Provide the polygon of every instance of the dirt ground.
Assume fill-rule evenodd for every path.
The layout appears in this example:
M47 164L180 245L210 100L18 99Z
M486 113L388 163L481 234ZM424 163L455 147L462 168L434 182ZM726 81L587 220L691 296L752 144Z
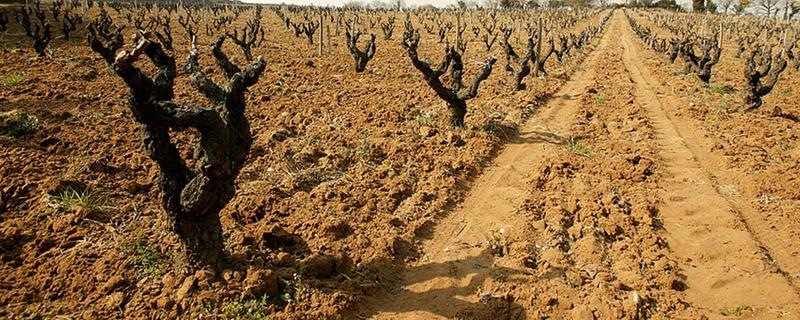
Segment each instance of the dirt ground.
M800 78L797 70L787 70L761 110L745 114L733 113L739 92L718 92L705 86L642 45L620 9L614 12L602 35L561 64L549 63L547 77L526 79L528 89L513 93L500 63L470 103L466 129L450 129L445 106L422 80L398 43L403 23L396 24L395 39L377 41L378 52L363 74L355 74L343 40L333 42L333 55L316 57L316 47L286 30L274 13L264 10L268 39L255 53L267 58L267 70L248 94L247 112L255 142L237 183L237 195L221 214L229 250L245 264L220 272L204 270L185 275L176 236L170 232L158 200L157 169L143 153L137 126L128 112L126 87L84 43L82 34L72 41L54 40L52 59L37 59L17 25L0 37L0 77L19 73L26 79L17 85L0 87L0 112L20 109L38 117L41 129L21 138L0 138L0 318L97 318L456 319L792 319L800 316L800 229L800 146L797 122L780 115L800 113L795 93ZM725 51L711 82L741 88L741 61ZM469 79L488 55L503 56L499 43L489 53L473 38L464 57ZM178 79L176 98L182 102L204 103L183 77ZM174 133L184 157L191 159L196 131ZM441 54L434 35L424 35L420 53L436 61ZM71 189L87 196L93 205L65 206L63 194ZM576 32L598 22L607 12L598 13L568 29ZM179 61L187 55L188 42L177 36ZM241 63L239 51L228 43L226 50Z

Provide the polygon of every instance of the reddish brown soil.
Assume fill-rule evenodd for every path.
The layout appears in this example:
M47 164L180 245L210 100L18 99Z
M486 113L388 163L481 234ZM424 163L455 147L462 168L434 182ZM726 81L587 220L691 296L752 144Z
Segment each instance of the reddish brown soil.
M264 11L269 31L266 46L255 51L268 61L267 70L248 95L248 112L255 143L237 184L237 195L221 214L230 250L241 264L222 272L183 273L178 240L169 230L158 201L157 169L142 153L137 127L127 110L125 86L84 43L82 33L69 43L55 39L53 59L37 59L17 25L0 37L0 77L19 71L28 79L12 87L0 87L0 112L19 108L38 117L43 128L30 136L0 139L0 318L44 317L103 318L203 318L256 315L256 311L232 312L237 305L269 296L259 311L279 319L430 318L509 319L716 318L737 310L740 316L761 319L798 316L798 300L800 219L798 124L778 114L800 114L792 89L798 86L797 71L787 71L760 112L734 114L737 93L719 94L701 86L690 76L674 75L673 68L642 47L620 11L614 15L603 38L562 65L551 64L549 77L527 80L527 90L511 93L500 63L470 105L466 129L448 129L446 109L425 84L398 44L403 24L397 23L394 40L378 40L378 53L364 74L355 74L342 38L335 41L332 56L315 57L316 48L286 31L273 12ZM700 216L711 232L739 231L726 250L718 250L719 240L697 250L686 243L705 238L690 224L678 224L688 211L709 208L708 200L721 201L722 214ZM91 191L103 204L96 208L54 209L56 195L68 188ZM741 80L739 60L724 54L712 81L737 86ZM473 40L464 59L470 77L489 53ZM205 103L180 77L176 95L181 102ZM433 35L423 35L422 55L435 61L441 55ZM740 303L743 293L729 290L731 283L743 284L741 289L776 300ZM190 158L194 131L175 134L184 156ZM180 42L176 57L185 57L189 48L177 23L173 28ZM685 173L709 172L696 186L678 178ZM680 162L673 152L691 152L695 160ZM675 199L675 190L709 197ZM600 19L600 14L573 27L578 31ZM225 47L236 60L242 57L230 43ZM707 287L697 277L717 280ZM663 129L673 122L676 134ZM668 148L673 140L684 149ZM498 43L491 54L502 55ZM729 266L721 274L714 265Z
M467 117L468 129L448 130L446 110L407 60L396 39L403 26L398 22L394 40L378 42L378 53L364 74L355 74L343 41L334 41L334 55L319 58L303 38L293 38L272 12L265 12L271 35L264 48L255 51L268 59L267 71L250 93L248 110L255 141L250 158L239 179L237 195L222 214L230 249L249 263L220 274L182 274L177 239L168 229L159 205L155 165L142 154L138 130L127 111L125 86L81 40L53 42L53 59L36 59L17 25L0 38L0 74L22 73L28 80L0 91L0 111L22 109L40 118L42 130L20 139L3 139L0 162L2 193L0 239L3 260L0 293L3 316L42 315L68 315L87 318L136 318L220 314L224 303L253 297L251 280L282 278L278 294L292 294L299 303L271 307L282 317L334 317L359 294L370 291L374 279L386 276L404 260L416 257L418 231L462 197L471 177L478 173L523 118L538 106L541 100L563 83L565 77L583 58L580 52L568 58L566 65L549 64L550 77L530 80L527 91L511 93L501 68L484 84ZM98 209L53 211L54 197L68 188L91 191L104 204ZM180 77L176 93L179 101L204 103L200 96ZM465 57L469 77L477 68L473 60L489 56L475 40ZM142 267L142 257L130 253L137 244L158 260L156 271ZM192 131L175 134L185 157L192 158L187 146L197 137ZM426 35L421 53L436 59L440 53L433 37ZM177 58L189 52L181 28L173 26L179 41ZM226 49L238 60L239 50L230 45ZM498 43L491 54L501 55Z

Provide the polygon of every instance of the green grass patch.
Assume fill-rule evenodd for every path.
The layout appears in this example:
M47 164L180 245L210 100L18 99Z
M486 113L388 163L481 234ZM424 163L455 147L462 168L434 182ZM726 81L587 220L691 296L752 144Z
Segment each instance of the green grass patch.
M52 205L57 212L66 212L71 210L80 208L88 210L95 210L99 209L105 205L105 202L102 197L95 192L87 188L82 191L75 190L73 187L66 187L53 196L54 203Z
M4 87L13 87L22 83L26 81L27 77L23 74L18 72L14 72L3 77L1 81Z
M359 156L363 158L369 158L370 152L370 146L369 142L366 137L363 137L359 139L359 143L358 152Z
M562 143L562 148L567 151L580 156L588 157L593 154L593 146L589 144L581 142L580 139L574 137L570 137L563 140Z
M270 298L265 295L259 299L246 299L235 301L224 302L220 310L224 319L237 319L260 320L269 318L270 314L268 310L271 304L268 300Z
M503 130L501 129L503 128L494 123L486 123L488 124L484 124L479 127L481 131L484 131L490 133L492 133Z
M745 305L736 305L734 308L730 309L724 309L720 311L720 315L727 317L741 317L745 311L752 311L752 307Z
M165 270L167 263L167 259L159 252L154 244L148 243L139 236L133 242L123 245L122 248L123 253L127 256L126 260L134 265L138 271L146 275L153 276L161 275Z
M711 83L707 84L707 88L711 91L719 94L723 94L723 95L732 93L734 90L733 86L728 85L722 85Z
M420 125L426 125L432 122L432 119L433 115L429 113L424 113L418 110L416 112L416 122Z
M318 143L320 140L319 136L315 135L311 135L306 138L306 144L311 145Z
M598 105L602 105L606 103L606 98L603 94L599 93L597 94L595 94L593 100L594 98L594 103Z
M288 304L300 303L303 295L306 290L305 286L303 285L302 276L297 274L295 274L292 280L279 279L279 281L284 289L284 290L279 296L280 300Z

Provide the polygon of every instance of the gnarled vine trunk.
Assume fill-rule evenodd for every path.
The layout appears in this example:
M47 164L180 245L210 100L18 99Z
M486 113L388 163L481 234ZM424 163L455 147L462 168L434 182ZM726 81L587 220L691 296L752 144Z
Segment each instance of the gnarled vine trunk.
M176 64L174 58L165 53L161 44L148 39L148 34L141 31L131 52L124 51L119 54L110 51L114 47L104 44L92 32L89 39L93 49L105 57L116 56L111 66L118 76L122 78L130 89L131 95L129 106L137 122L141 124L141 133L146 153L158 165L163 206L171 220L173 228L181 240L186 252L186 262L192 267L219 267L225 262L224 238L219 217L220 212L235 194L235 180L244 163L252 142L248 121L245 116L245 89L256 83L265 67L264 60L260 57L243 71L234 65L221 50L224 35L211 48L218 65L230 80L226 88L220 87L205 76L198 63L199 51L194 47L185 66L186 73L190 75L192 85L214 105L210 106L181 105L172 101ZM170 139L170 129L194 128L201 134L197 147L196 169L189 168ZM145 55L157 67L156 75L152 79L133 64Z

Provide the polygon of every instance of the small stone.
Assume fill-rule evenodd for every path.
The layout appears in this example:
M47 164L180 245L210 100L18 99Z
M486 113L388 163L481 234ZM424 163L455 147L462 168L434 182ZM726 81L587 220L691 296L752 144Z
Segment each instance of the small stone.
M270 140L276 141L278 142L282 142L286 140L294 135L288 128L282 127L275 130L275 131L270 134Z
M435 135L437 133L435 129L427 126L422 126L421 128L420 126L419 132L420 136L425 137L431 137Z
M164 296L160 296L162 297L157 298L155 302L156 307L160 309L167 309L171 308L174 304L174 302L171 298Z
M448 132L446 139L446 142L451 145L458 147L462 146L466 144L464 140L457 134L452 132Z
M575 320L594 320L595 318L593 313L591 309L587 306L583 305L579 305L572 309L571 314L572 319Z
M176 297L178 301L182 301L186 299L191 293L195 286L195 280L194 276L188 276L183 282L179 288L176 293Z
M256 270L250 269L244 283L246 286L243 294L244 298L256 298L264 296L273 297L277 296L279 292L278 281L277 275L271 270Z
M108 310L115 310L120 309L125 302L125 297L124 293L120 292L115 292L108 296L105 301L105 305Z
M573 198L567 202L566 209L569 212L574 214L578 212L579 208L578 202L577 199Z
M282 266L288 266L295 262L294 258L289 254L285 252L279 252L276 256L274 261L277 265Z
M57 138L50 136L47 137L39 141L39 145L43 147L45 147L57 144L57 143L61 141Z
M210 286L210 284L214 282L216 279L216 275L213 271L209 270L200 270L195 273L194 277L197 283L198 287L202 288L206 288Z
M635 291L632 291L630 295L630 297L634 304L637 306L641 305L642 301L642 299L640 295Z
M115 290L117 288L125 283L125 281L122 277L118 275L113 275L115 276L110 277L101 288L100 292L103 294L108 294Z
M294 245L295 241L294 236L279 226L275 225L266 227L266 230L256 234L256 240L258 244L270 248L276 248Z
M536 231L542 232L545 231L546 225L543 219L541 219L533 222L532 225Z
M333 257L325 255L315 255L306 259L301 262L301 267L304 274L314 278L322 279L332 277L336 272L336 261Z

